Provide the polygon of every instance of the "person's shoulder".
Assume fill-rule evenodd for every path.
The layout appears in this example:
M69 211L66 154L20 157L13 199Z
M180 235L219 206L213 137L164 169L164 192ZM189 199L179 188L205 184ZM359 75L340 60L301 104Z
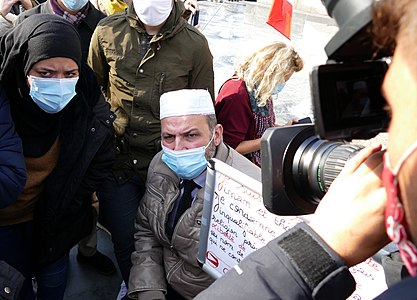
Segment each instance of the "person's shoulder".
M96 34L101 42L109 41L112 43L117 37L122 36L122 37L127 33L131 31L131 26L127 16L126 10L125 12L109 15L100 20L97 25L95 29Z
M187 24L186 29L187 30L192 34L195 38L205 42L207 42L207 40L205 36L200 30L193 26L189 24Z
M190 24L188 24L182 17L177 25L179 29L177 33L181 37L181 33L186 34L189 38L193 40L194 46L196 42L202 45L208 44L207 40L203 33L200 32L200 30ZM182 30L180 29L183 28Z
M220 89L216 102L221 101L236 101L240 102L243 98L247 97L247 93L246 86L245 82L243 80L234 78L230 78L224 83Z
M187 22L186 20L182 19L181 18L181 22L182 22L186 23L185 28L185 29L198 36L200 36L205 38L205 37L201 31L199 29L192 25L188 23Z
M259 181L261 181L261 169L253 163L248 159L233 149L230 149L230 154L231 158L230 165L234 168Z
M98 24L98 27L110 27L114 26L118 24L125 24L126 26L130 26L129 25L126 19L126 13L125 11L123 12L106 16L102 19L100 21Z
M46 8L45 9L46 5L49 5L49 1L47 1L30 9L25 11L18 15L17 19L14 22L15 26L17 24L19 24L25 20L27 18L33 15L41 13L44 13Z
M222 88L229 89L233 90L231 91L239 92L246 91L246 86L245 82L241 79L240 79L233 77L229 79L223 84Z
M229 146L222 142L217 148L216 156L214 157L224 162L234 168L248 175L256 180L261 181L261 169L258 167L245 157Z
M162 185L169 184L169 185L174 184L180 182L177 176L162 160L163 151L159 151L152 159L149 165L147 173L147 185L151 184L158 187L162 188Z
M150 164L148 168L148 176L154 176L156 172L159 173L167 173L168 169L168 168L164 162L162 160L162 156L163 152L161 151L159 151L152 159Z
M94 21L96 26L98 22L106 17L106 15L101 11L97 9L94 5L90 3L90 7L87 14L86 19L90 19Z

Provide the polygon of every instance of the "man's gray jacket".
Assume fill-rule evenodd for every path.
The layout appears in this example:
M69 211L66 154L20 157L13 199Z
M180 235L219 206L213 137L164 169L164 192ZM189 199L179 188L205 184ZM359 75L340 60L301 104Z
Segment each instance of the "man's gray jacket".
M176 174L161 160L162 152L159 152L151 162L148 172L146 193L140 205L136 219L135 251L132 255L132 267L129 282L129 297L136 299L161 299L162 294L167 292L167 282L180 294L187 299L192 299L200 292L209 286L214 280L199 267L197 260L197 255L199 240L204 197L204 187L199 190L192 205L180 218L174 230L172 240L167 236L165 228L169 215L180 192L179 186L180 180ZM260 181L261 177L260 169L243 156L223 143L217 147L216 158Z

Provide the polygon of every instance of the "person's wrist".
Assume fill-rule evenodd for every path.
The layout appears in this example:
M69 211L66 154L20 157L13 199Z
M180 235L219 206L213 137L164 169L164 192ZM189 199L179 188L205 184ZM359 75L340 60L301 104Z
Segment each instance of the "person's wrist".
M353 278L347 267L337 254L332 250L310 226L303 222L298 224L278 238L275 245L279 247L279 251L283 251L300 276L311 289L315 299L341 299L340 295L347 296L354 291L355 283ZM338 297L333 297L335 292L334 285L339 287L337 291ZM275 253L274 244L269 243L268 245Z
M321 239L337 253L334 248L332 244L333 244L332 239L329 238L328 234L328 230L319 223L314 220L312 220L309 224L309 226L313 229L316 234L320 236Z

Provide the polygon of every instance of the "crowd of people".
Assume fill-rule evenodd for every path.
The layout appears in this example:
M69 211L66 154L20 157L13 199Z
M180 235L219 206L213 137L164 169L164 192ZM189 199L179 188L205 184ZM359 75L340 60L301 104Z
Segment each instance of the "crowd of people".
M111 233L117 265L127 289L125 299L345 299L353 292L356 284L348 268L371 256L391 240L397 243L402 261L411 277L386 291L380 299L417 299L417 213L416 190L412 179L416 174L417 123L414 116L417 112L417 71L414 61L416 24L413 17L417 2L410 0L380 0L373 5L373 33L377 46L393 49L393 58L382 88L392 113L387 150L382 150L382 145L369 146L349 161L320 203L310 224L299 224L248 257L216 282L196 263L205 190L207 160L216 158L260 181L260 139L267 128L276 126L273 102L293 73L303 69L303 61L293 47L281 42L274 42L256 51L236 66L235 73L222 87L215 99L213 59L207 40L201 32L186 20L199 9L197 1L151 0L100 0L93 4L86 0L48 0L44 3L3 0L0 4L0 269L1 299L63 299L68 275L70 249L78 244L78 261L89 265L105 275L113 274L116 268L111 259L97 250L96 224L98 220Z

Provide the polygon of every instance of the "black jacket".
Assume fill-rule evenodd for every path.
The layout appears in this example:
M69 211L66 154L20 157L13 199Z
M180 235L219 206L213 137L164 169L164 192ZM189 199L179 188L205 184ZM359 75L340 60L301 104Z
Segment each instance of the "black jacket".
M103 13L95 8L91 3L90 8L87 15L76 28L80 36L81 45L82 49L82 61L86 63L88 55L90 41L93 33L99 21L105 17ZM42 13L49 14L53 14L53 12L50 4L50 0L47 1L35 7L20 14L18 18L15 22L15 24L19 24L25 19L32 15Z
M110 174L115 155L114 151L115 147L112 123L115 116L109 111L109 105L105 102L93 72L85 65L82 70L76 89L77 95L63 111L63 116L60 134L60 152L57 165L46 181L42 196L36 207L34 215L34 263L38 266L53 262L69 251L78 241L90 233L93 225L91 205L91 196L99 187L102 180Z
M16 201L23 188L26 181L26 171L21 140L15 130L10 113L10 105L2 86L0 86L0 166L0 209L6 207Z
M339 300L346 299L355 290L355 282L346 265L309 226L304 223L300 223L285 233L270 242L264 247L251 254L238 265L239 274L234 267L194 299L196 300L213 299L282 299L289 300L298 299ZM393 286L374 299L376 300L417 300L417 276L405 280Z
M355 290L355 282L347 267L343 262L320 238L306 223L300 223L260 249L249 255L239 265L239 274L234 267L195 298L199 300L210 299L278 299L292 300L298 299L341 300L346 298Z
M404 300L416 300L417 298L417 277L410 277L394 285L387 290L376 298L374 299L377 300L395 300L399 299Z
M0 261L0 300L12 300L19 299L20 291L23 285L25 279L22 274L4 261Z

